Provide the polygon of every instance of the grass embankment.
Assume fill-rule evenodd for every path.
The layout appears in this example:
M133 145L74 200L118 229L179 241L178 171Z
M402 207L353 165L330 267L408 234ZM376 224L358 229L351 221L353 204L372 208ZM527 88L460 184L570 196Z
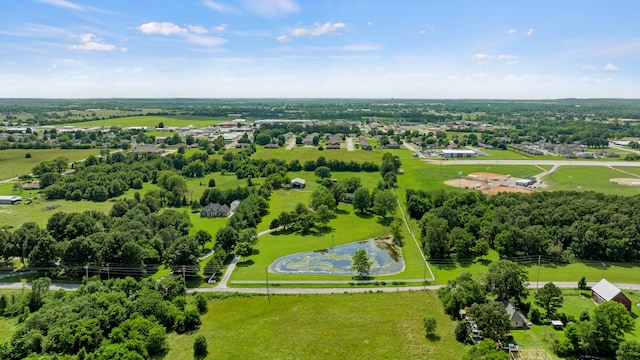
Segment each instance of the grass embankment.
M65 157L71 162L83 159L90 155L99 155L100 149L59 149L9 149L0 151L0 180L8 179L14 177L29 174L34 166L40 162L45 160L49 161L59 157ZM27 153L31 154L31 158L24 158Z
M402 293L337 294L329 295L286 295L272 296L269 303L265 296L237 297L209 301L209 312L202 317L202 327L197 333L181 335L169 334L171 349L165 358L179 360L192 358L192 344L197 335L205 335L209 344L209 354L207 359L227 358L276 359L321 359L325 358L374 359L426 359L456 360L461 358L466 349L453 338L454 323L443 312L442 305L434 292L406 292ZM423 316L435 316L437 323L437 340L425 339L422 323Z
M197 128L206 127L222 122L232 120L225 117L210 117L188 116L127 116L129 117L114 118L99 120L94 120L79 122L64 124L57 124L56 127L69 126L79 127L82 126L101 126L108 127L112 126L123 127L155 127L161 122L167 127L185 127L192 125Z

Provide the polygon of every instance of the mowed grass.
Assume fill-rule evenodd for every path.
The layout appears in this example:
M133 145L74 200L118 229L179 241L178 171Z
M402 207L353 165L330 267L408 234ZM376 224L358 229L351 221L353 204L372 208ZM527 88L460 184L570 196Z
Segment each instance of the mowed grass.
M285 295L271 296L270 305L265 296L235 297L209 301L209 310L202 318L202 326L197 333L181 335L173 333L169 335L170 350L165 358L180 360L193 358L192 352L193 342L197 335L204 335L209 345L209 353L206 359L422 359L459 360L467 350L465 346L455 341L453 334L455 323L445 316L436 292L419 292L312 295ZM422 323L423 316L435 316L437 324L437 340L425 339Z
M329 222L327 227L315 228L307 235L303 235L287 231L268 234L260 237L255 247L258 253L246 258L242 258L232 276L232 280L265 280L265 270L273 261L282 256L299 252L325 249L332 246L372 238L390 235L389 229L370 215L355 215L351 205L342 204L337 207L339 214ZM347 280L352 278L347 276L295 275L270 274L269 280L320 280L329 278L335 280Z
M486 161L497 160L559 160L564 159L560 156L540 155L533 155L511 149L507 150L481 149L486 153L492 156L479 156L475 157L475 160L488 160Z
M633 263L589 262L577 262L569 264L561 263L552 263L542 259L539 271L539 282L540 286L549 281L578 282L583 275L588 282L598 282L603 276L609 281L615 283L638 283L639 281L636 271L640 264ZM464 272L470 273L479 276L486 274L488 265L499 259L497 252L490 250L489 255L475 261L461 263L451 260L447 261L437 260L429 263L436 274L438 285L454 279ZM538 272L537 259L533 259L527 263L521 263L528 275L529 282L535 284L538 280Z
M93 120L73 123L56 125L57 127L68 126L72 126L76 127L81 126L103 126L108 127L112 126L123 127L151 127L155 128L161 121L165 127L185 127L192 125L198 128L210 126L222 122L230 120L226 118L191 116L130 116L126 117L100 120Z
M23 203L18 205L6 206L0 206L0 227L7 226L16 228L20 227L23 223L32 221L45 228L48 220L53 214L61 211L66 213L81 212L92 210L98 211L106 213L111 209L114 203L108 201L100 203L85 201L81 201L75 202L62 200L48 201L36 200L31 204L27 205ZM60 206L52 210L43 209L47 206Z
M283 160L288 163L292 160L297 159L302 166L308 160L317 160L318 157L323 156L327 160L355 161L360 163L367 161L379 164L381 163L384 151L377 150L371 151L364 151L358 150L350 152L345 149L335 150L319 150L315 147L295 147L291 150L287 150L283 148L275 149L265 149L259 146L257 152L251 157L257 159L268 159L275 158Z
M0 151L0 180L7 179L18 176L29 174L34 166L43 161L47 160L52 160L59 157L65 157L71 162L84 159L90 155L99 155L101 149L75 149L71 150L59 149L8 149ZM30 153L32 158L25 158L25 153Z
M610 168L601 166L586 166L572 165L570 166L561 166L554 172L544 177L549 186L548 190L563 190L594 191L609 194L630 196L640 194L640 188L627 185L615 184L610 181L611 178L627 178L632 176Z

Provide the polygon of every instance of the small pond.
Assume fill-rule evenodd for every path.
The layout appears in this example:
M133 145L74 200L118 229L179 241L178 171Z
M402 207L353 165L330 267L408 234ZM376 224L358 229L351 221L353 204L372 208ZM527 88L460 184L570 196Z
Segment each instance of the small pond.
M372 262L370 276L389 275L399 273L403 271L405 267L401 248L393 243L391 238L377 238L343 244L326 249L297 253L278 258L269 267L270 272L278 274L311 274L334 275L344 275L348 276L355 275L351 270L352 258L357 250L365 249L369 258Z

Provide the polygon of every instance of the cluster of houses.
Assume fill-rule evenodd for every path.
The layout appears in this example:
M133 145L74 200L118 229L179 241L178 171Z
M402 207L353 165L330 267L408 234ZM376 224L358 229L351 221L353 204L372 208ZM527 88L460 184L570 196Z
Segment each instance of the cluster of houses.
M553 144L540 141L541 142L531 143L527 142L520 144L510 144L509 146L514 149L533 155L542 155L546 152L540 149L544 149L550 152L555 153L567 159L592 159L597 157L606 158L616 158L621 156L618 153L604 150L599 150L594 153L587 151L587 147L576 143L568 145L564 144Z
M620 289L605 279L603 279L591 287L591 298L596 305L609 301L613 301L622 304L631 313L632 302ZM512 301L502 301L501 303L504 307L508 315L512 329L528 329L533 325L526 317L516 306ZM482 331L471 317L467 316L466 311L462 309L458 312L461 319L466 319L469 325L467 330L469 337L474 344L476 344L483 339ZM551 325L558 330L562 329L565 325L559 320L552 320ZM509 351L515 351L510 348Z

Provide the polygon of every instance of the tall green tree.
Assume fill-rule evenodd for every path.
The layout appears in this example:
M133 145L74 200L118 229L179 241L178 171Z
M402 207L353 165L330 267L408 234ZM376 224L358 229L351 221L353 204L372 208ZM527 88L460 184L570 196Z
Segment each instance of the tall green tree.
M396 197L393 191L389 189L385 189L376 192L373 199L373 212L377 215L385 217L389 214L393 214L397 208L397 204Z
M355 211L364 212L368 212L371 207L371 199L370 194L368 189L364 187L359 187L354 193L353 202L352 204Z
M362 249L355 252L355 253L352 259L352 263L351 270L357 273L357 277L367 277L370 272L371 262L367 254L366 250Z
M421 227L423 230L422 239L424 252L432 259L443 259L448 257L449 253L448 228L449 228L447 220L439 217L431 216L429 217L424 217L421 221Z
M518 303L527 297L527 288L528 276L525 270L517 263L507 260L500 260L489 265L486 277L485 288L487 292L496 296L497 300L513 300Z
M489 302L491 303L479 304L474 304L469 308L468 315L474 320L478 327L482 332L485 338L496 340L505 340L507 334L510 330L510 321L505 308L500 302Z
M545 284L542 288L537 291L534 296L535 298L535 304L542 308L545 312L545 315L547 319L551 320L555 314L556 310L561 307L564 301L561 289L551 282Z
M636 340L627 340L622 342L618 348L616 352L616 360L635 360L640 359L640 342Z

